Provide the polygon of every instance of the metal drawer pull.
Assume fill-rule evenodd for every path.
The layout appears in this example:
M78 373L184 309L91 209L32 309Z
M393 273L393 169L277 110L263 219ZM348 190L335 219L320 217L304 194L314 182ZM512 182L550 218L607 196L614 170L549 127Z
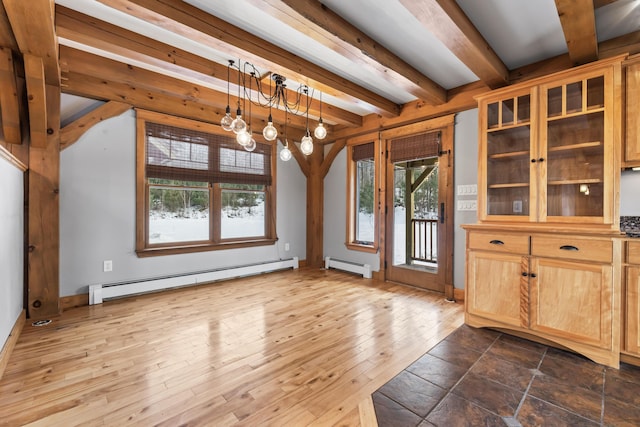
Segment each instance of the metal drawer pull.
M492 240L488 243L495 245L504 245L504 242L500 240Z
M574 251L578 251L580 250L576 247L571 245L564 245L559 248L562 250Z

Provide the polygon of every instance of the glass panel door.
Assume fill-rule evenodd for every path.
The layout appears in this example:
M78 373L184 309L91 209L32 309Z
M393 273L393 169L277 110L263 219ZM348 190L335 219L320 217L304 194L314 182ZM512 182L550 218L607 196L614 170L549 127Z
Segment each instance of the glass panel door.
M604 78L600 76L596 78L587 79L547 89L546 149L548 158L546 184L547 188L547 217L602 217L604 213L604 125L605 121L604 110Z
M487 104L486 143L486 215L522 217L528 217L531 211L530 194L531 173L530 168L531 142L530 95L528 94Z

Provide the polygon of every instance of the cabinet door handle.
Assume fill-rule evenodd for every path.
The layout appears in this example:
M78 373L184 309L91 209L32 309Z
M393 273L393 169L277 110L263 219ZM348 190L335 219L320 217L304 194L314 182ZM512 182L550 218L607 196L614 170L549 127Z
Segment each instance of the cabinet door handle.
M495 240L492 240L488 243L495 245L504 245L504 242L500 240L494 239Z
M572 251L579 251L579 248L576 247L571 245L564 245L559 248L559 249L563 250Z
M542 162L541 163L545 161L545 159L544 158L540 158L539 157L538 162Z
M522 272L522 276L525 277L529 276L530 275L526 272Z
M535 159L531 159L531 163L535 163L538 161Z
M534 273L530 273L529 275L531 278L535 278L538 276Z

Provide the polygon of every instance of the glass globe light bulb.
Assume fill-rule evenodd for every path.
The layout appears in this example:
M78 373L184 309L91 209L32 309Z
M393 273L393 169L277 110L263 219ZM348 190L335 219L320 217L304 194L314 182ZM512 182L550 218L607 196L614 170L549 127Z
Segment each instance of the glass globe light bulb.
M246 147L250 142L252 138L251 134L245 129L243 132L237 134L236 139L236 140L241 146Z
M320 140L325 138L327 134L327 130L324 126L322 121L321 120L318 124L318 125L314 131L314 136L318 139Z
M230 131L232 130L232 126L233 118L231 117L230 108L228 105L226 108L226 113L224 117L222 119L220 124L221 124L222 129L226 131Z
M287 145L286 144L280 152L280 159L285 162L290 160L292 156L292 154Z
M250 138L250 140L249 142L244 148L246 151L251 152L255 150L257 145L256 142L254 138Z
M263 129L263 134L264 138L268 141L272 141L276 138L278 133L276 128L273 125L272 121L268 121L268 122L267 126Z
M247 126L245 121L243 120L241 115L238 115L233 121L231 125L232 131L238 135L245 131L246 131Z
M301 144L300 148L303 154L306 155L310 155L313 151L313 141L310 135L308 134L301 139Z

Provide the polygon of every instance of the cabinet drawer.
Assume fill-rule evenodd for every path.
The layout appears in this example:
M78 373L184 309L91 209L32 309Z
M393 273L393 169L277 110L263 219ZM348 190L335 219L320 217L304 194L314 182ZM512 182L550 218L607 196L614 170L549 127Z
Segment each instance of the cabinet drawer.
M634 241L630 242L627 242L627 262L630 264L640 264L640 241Z
M468 244L470 249L488 250L493 251L527 255L529 252L529 236L525 234L521 235L494 233L470 232L468 238Z
M547 236L532 236L532 255L541 257L570 259L591 261L607 263L612 262L613 256L613 243L611 240L578 238L570 236L565 237Z

